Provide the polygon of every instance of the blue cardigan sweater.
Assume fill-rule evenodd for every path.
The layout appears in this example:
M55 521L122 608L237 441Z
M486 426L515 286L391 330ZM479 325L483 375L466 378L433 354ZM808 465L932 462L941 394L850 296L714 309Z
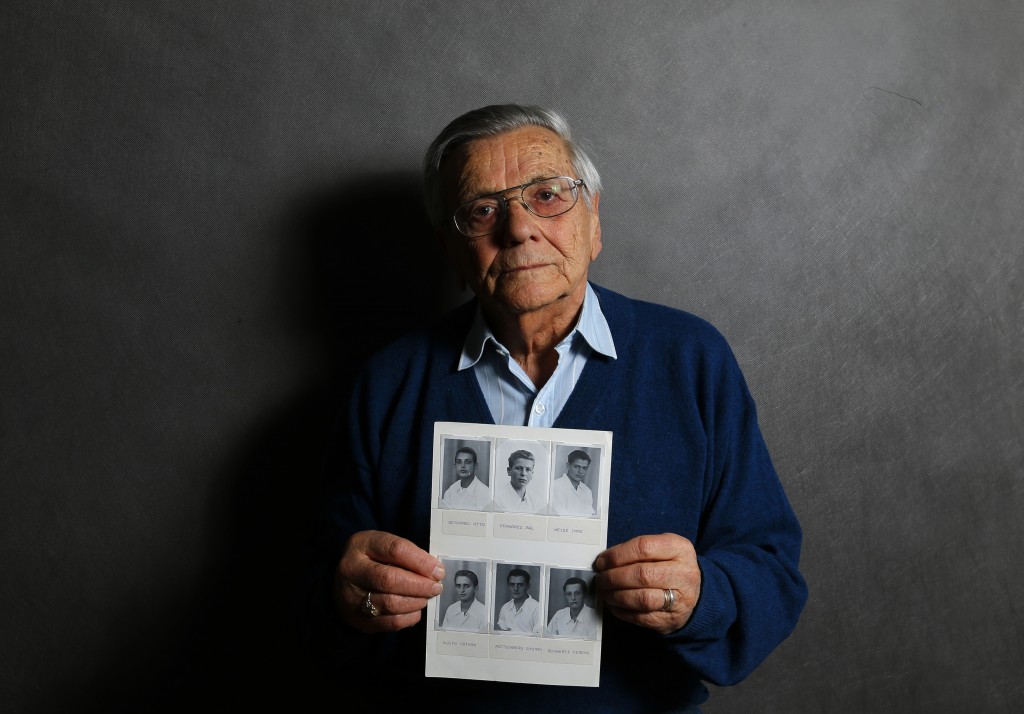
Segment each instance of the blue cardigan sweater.
M370 528L390 531L428 548L433 430L435 421L494 423L473 371L455 369L474 312L475 300L458 308L432 328L406 335L374 356L356 383L339 437L339 457L330 467L327 524L321 545L320 587L313 627L327 653L326 664L336 681L346 687L378 682L370 701L393 696L404 705L428 695L445 708L465 703L477 711L532 711L582 707L582 711L651 712L676 710L708 698L702 679L723 686L741 681L793 630L808 594L798 567L802 533L773 467L757 423L755 407L737 363L723 336L708 323L683 311L631 299L594 286L619 351L618 359L591 357L554 427L613 431L608 540L610 546L641 534L674 532L694 542L703 578L701 596L689 623L668 637L605 616L600 685L597 689L424 678L424 625L389 635L365 635L345 626L330 610L329 579L346 540L354 532Z

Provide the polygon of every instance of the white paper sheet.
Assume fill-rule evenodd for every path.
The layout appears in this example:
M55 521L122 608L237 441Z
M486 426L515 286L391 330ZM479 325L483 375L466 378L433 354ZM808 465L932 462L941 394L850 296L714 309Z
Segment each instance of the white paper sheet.
M438 422L434 432L430 551L446 564L445 592L428 602L425 676L580 686L599 686L602 630L600 605L594 598L592 562L607 545L607 514L612 441L612 432ZM510 491L510 456L527 450L534 466L525 501ZM508 617L501 618L502 607L512 600L509 584L529 579L529 596L516 612L510 603ZM584 612L573 619L565 612L555 617L582 588L580 580L586 585ZM459 579L462 590L475 590L476 603L466 612L457 602L456 572L465 572ZM580 486L571 489L565 473L574 468L584 472ZM498 622L507 622L526 631L499 631ZM513 473L532 463L519 453ZM464 477L472 467L473 480L459 481L457 457ZM555 515L555 502L575 514Z

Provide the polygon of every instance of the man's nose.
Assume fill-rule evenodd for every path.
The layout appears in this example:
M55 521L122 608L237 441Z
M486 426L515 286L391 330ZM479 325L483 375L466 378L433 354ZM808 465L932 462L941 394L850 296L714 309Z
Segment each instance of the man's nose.
M506 199L506 215L504 224L499 233L503 243L510 245L521 243L530 239L535 228L535 216L528 210L520 195Z

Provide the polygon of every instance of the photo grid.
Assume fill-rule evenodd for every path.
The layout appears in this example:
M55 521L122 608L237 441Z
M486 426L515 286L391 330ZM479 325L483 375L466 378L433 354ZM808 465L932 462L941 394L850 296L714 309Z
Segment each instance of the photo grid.
M587 568L554 566L540 563L521 563L441 556L447 575L433 625L441 631L586 640L596 640L598 636L599 607L594 596L594 572Z
M595 596L593 560L607 545L607 515L612 433L600 431L458 423L435 423L430 551L442 560L446 571L443 593L427 602L426 676L585 686L599 686L602 630L600 606Z
M591 443L580 444L502 437L483 438L471 436L446 435L441 438L442 453L440 497L436 507L443 509L547 515L571 518L600 518L600 505L597 499L604 447Z

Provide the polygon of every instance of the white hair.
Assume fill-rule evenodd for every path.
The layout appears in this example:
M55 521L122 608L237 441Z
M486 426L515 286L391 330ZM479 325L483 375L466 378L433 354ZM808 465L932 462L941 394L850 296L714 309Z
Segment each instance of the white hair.
M578 178L584 180L583 196L587 206L591 207L591 197L601 191L600 176L593 162L581 147L572 140L569 125L563 116L555 110L529 105L504 104L487 106L467 112L451 121L434 140L427 149L423 163L423 180L425 206L429 217L435 228L441 228L447 220L441 196L440 176L441 166L449 151L468 142L482 137L498 135L528 126L538 126L552 131L564 141L573 168Z

